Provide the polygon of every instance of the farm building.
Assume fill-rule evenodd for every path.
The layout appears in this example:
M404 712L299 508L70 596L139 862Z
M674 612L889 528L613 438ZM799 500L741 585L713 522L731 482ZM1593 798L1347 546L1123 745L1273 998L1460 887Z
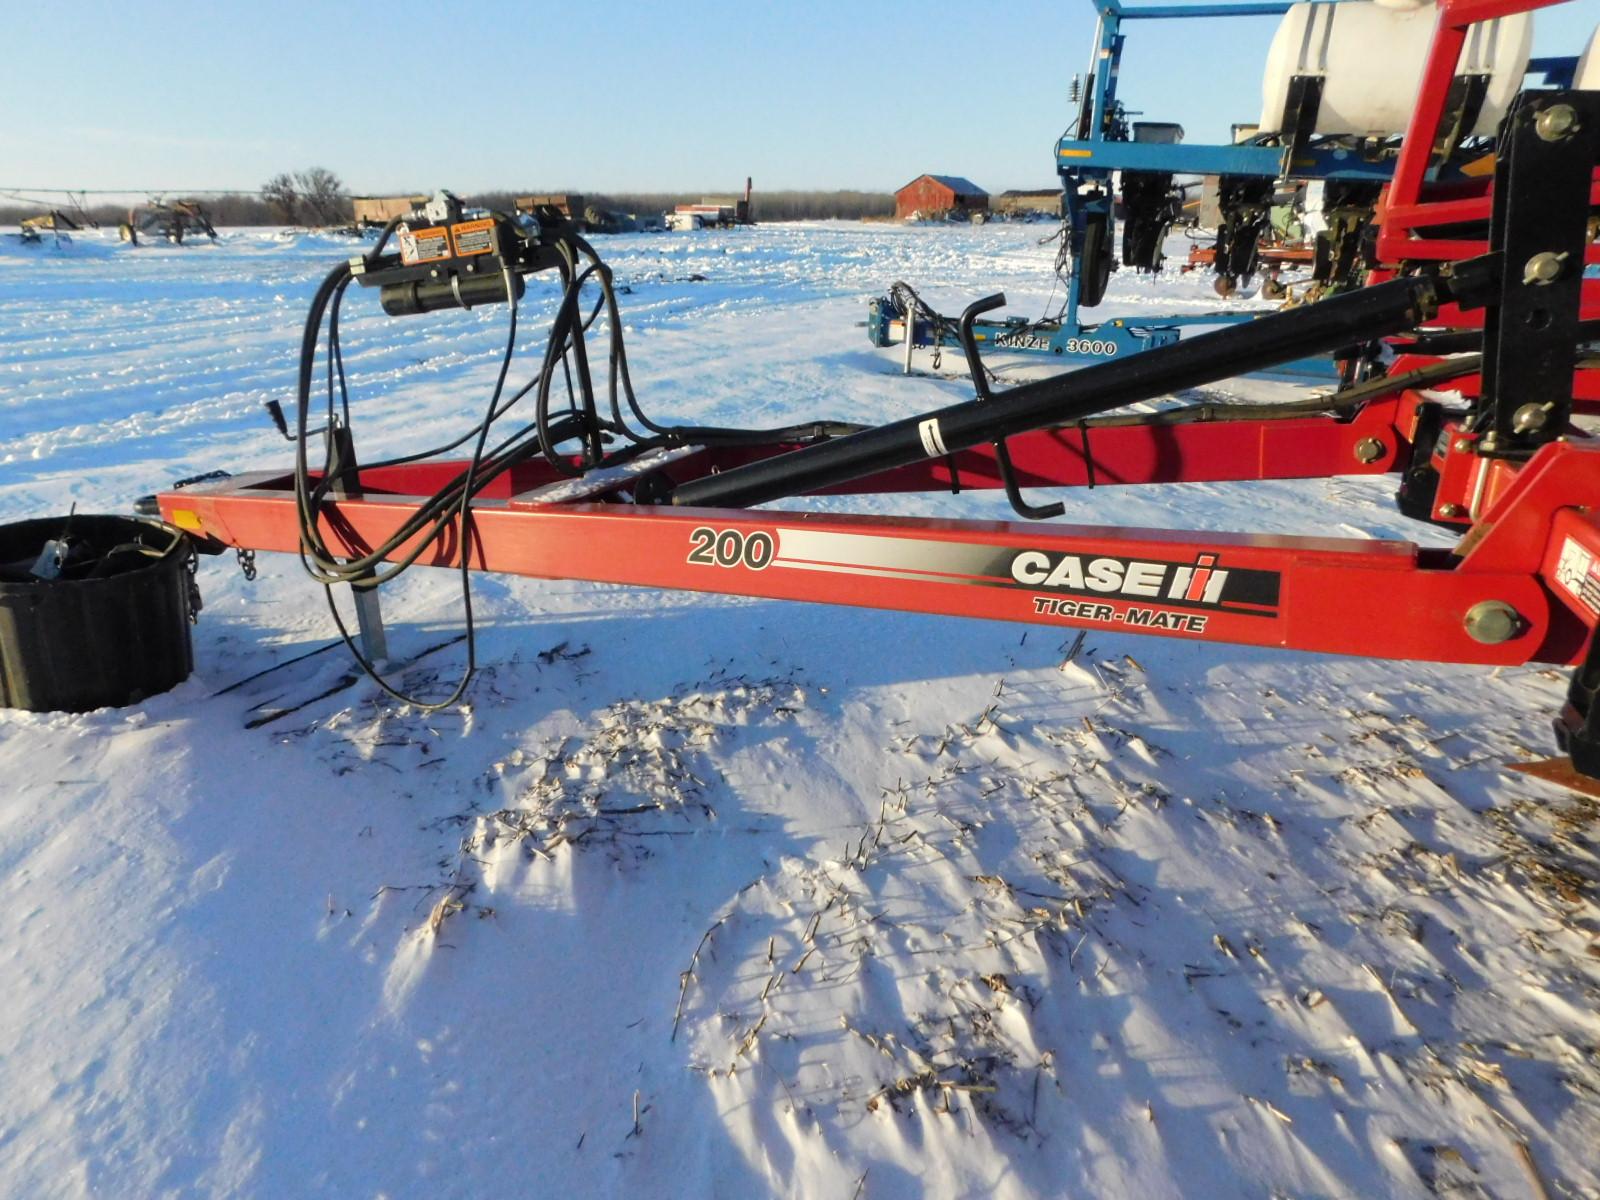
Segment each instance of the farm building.
M924 174L896 191L896 218L903 219L918 216L926 218L940 216L956 211L968 213L988 211L989 194L965 178L951 176Z

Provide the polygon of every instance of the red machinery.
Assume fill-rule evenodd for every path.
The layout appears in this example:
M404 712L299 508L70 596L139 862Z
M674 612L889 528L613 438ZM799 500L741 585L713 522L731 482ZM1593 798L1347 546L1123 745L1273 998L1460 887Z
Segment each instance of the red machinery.
M1267 299L1281 299L1288 295L1288 286L1280 279L1284 268L1313 267L1316 255L1315 248L1306 242L1280 243L1264 239L1259 243L1256 253L1257 261L1265 268L1266 276L1260 293ZM1198 269L1213 270L1216 260L1216 249L1215 245L1197 246L1191 248L1180 270L1185 273ZM1219 276L1213 286L1219 295L1230 296L1236 291L1238 281L1226 276Z
M1379 249L1389 278L1318 303L1066 375L991 394L971 336L971 321L997 299L976 303L963 318L977 399L869 430L819 426L760 434L651 425L634 402L619 341L612 342L609 419L589 382L578 291L597 279L621 336L608 276L580 238L500 228L495 253L478 261L448 251L456 232L486 225L441 212L437 229L402 229L403 239L437 235L446 248L437 260L357 259L355 281L382 286L391 313L442 307L469 285L479 299L510 299L513 331L521 271L554 264L569 285L538 382L538 420L490 451L486 417L473 458L352 466L347 404L330 342L329 427L322 470L307 465L306 413L324 308L337 303L352 274L330 276L313 306L301 371L297 468L168 491L158 498L162 515L208 545L302 553L322 583L352 582L360 595L401 563L728 593L1393 658L1492 664L1539 662L1579 665L1557 735L1582 774L1600 777L1600 514L1600 445L1570 423L1600 397L1600 370L1577 354L1600 303L1600 281L1582 278L1600 254L1586 239L1590 209L1600 198L1600 92L1526 92L1501 131L1495 178L1470 194L1437 195L1427 182L1428 158L1467 24L1536 5L1536 0L1441 0L1430 66L1388 202ZM1424 550L1408 542L857 516L751 508L789 495L1005 488L1022 517L1058 516L1061 507L1027 503L1021 488L1309 477L1400 472L1402 510L1464 532L1455 550ZM1101 413L1292 358L1404 333L1406 350L1386 375L1319 399L1271 406L1204 405L1137 417ZM552 416L547 393L565 361L580 368L571 411ZM618 400L619 382L648 436L631 435ZM1464 399L1451 409L1424 390L1444 386ZM489 417L511 407L497 387ZM1407 333L1445 323L1457 332Z

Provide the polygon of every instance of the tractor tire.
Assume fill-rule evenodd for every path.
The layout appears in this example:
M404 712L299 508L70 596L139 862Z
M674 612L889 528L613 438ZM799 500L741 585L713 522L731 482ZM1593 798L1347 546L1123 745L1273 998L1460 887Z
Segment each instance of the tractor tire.
M1096 306L1103 300L1112 269L1113 235L1110 214L1092 214L1086 217L1082 252L1076 265L1080 280L1079 303L1086 307Z

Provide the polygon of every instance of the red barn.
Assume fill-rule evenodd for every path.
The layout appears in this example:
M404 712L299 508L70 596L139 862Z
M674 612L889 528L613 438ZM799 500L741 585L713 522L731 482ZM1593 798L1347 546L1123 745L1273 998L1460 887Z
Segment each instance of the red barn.
M970 212L988 212L989 195L964 177L924 174L896 191L896 218L901 219L917 216L928 218L942 216L954 211Z

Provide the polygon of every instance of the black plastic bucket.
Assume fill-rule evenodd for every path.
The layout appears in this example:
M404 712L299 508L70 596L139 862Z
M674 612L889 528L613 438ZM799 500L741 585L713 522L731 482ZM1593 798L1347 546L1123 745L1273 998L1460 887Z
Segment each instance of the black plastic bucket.
M33 711L80 711L128 705L167 690L188 677L193 667L191 624L200 607L193 579L194 547L182 531L154 519L76 515L0 525L0 705Z

